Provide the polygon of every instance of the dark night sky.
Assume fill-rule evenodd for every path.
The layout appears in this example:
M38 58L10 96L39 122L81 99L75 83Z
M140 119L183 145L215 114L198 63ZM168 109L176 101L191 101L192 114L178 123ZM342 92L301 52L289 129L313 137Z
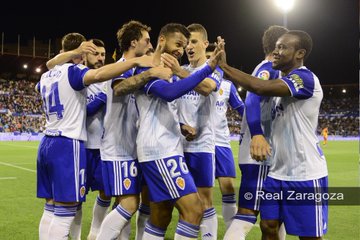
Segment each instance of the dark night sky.
M102 1L85 3L65 1L61 2L49 1L43 4L29 1L25 4L15 1L16 6L10 6L2 9L0 17L0 31L5 32L6 36L21 34L22 38L31 38L35 35L37 39L61 38L65 34L69 32L80 32L88 38L100 38L106 42L108 54L112 53L117 44L115 35L118 28L124 23L132 19L138 20L152 27L151 36L153 45L156 46L156 39L161 26L169 22L178 22L186 25L196 22L203 24L207 28L210 41L215 41L217 35L221 35L225 38L228 60L229 64L250 73L257 64L264 58L261 43L261 37L265 29L270 25L276 24L282 25L283 14L277 9L272 0L214 0L150 1L143 1L135 0L126 2L122 0L112 4ZM288 28L307 31L312 37L314 44L313 51L305 64L309 68L318 76L322 84L359 83L359 0L296 0L294 9L288 15Z

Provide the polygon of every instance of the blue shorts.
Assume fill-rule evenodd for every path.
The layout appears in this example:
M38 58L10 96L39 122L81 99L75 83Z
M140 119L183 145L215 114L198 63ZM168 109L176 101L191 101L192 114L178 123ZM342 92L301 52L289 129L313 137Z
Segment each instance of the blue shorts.
M86 153L87 165L86 169L87 173L86 179L87 193L90 189L93 191L100 190L104 190L104 188L102 176L102 166L100 154L100 150L98 149L86 149Z
M37 197L52 199L56 202L81 202L85 201L86 185L86 156L84 143L81 141L59 136L56 137L44 136L41 141L38 149L37 166Z
M257 198L257 192L262 190L263 183L268 173L269 167L265 165L249 164L239 164L241 172L241 182L239 192L239 207L259 211L260 209L260 203L261 199Z
M117 196L139 194L141 191L141 170L139 164L137 160L129 160L127 161L102 161L102 170L104 189L106 196Z
M326 198L321 198L328 193L328 179L325 177L319 179L306 181L283 181L267 177L264 183L262 202L260 209L261 219L268 220L280 220L284 222L287 233L293 235L304 237L319 237L326 234L328 222L328 202Z
M216 178L221 177L230 177L235 178L236 174L234 160L231 148L218 146L215 146L215 163L216 161L215 176Z
M149 189L150 197L151 202L159 202L169 200L175 200L183 196L187 195L191 193L196 193L197 191L194 181L182 156L175 156L171 157L157 160L144 162L140 163L143 173L145 179Z
M214 186L215 178L215 159L214 154L210 153L201 152L195 153L189 152L185 152L184 155L188 167L190 172L193 177L196 187L212 187Z

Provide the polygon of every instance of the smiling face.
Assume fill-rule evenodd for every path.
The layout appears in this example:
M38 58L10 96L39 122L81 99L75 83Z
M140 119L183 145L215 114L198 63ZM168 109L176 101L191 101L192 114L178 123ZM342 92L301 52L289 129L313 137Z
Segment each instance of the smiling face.
M205 60L206 58L206 49L208 45L208 41L204 39L204 37L202 33L198 32L191 32L189 42L186 48L186 52L190 63L195 62L197 62L202 59Z
M296 68L301 66L303 61L305 50L303 49L297 49L298 44L299 40L295 35L285 34L280 37L276 43L275 49L273 52L273 58L272 67L277 70L281 70L282 72L287 73Z
M167 36L163 36L165 41L163 52L170 54L176 58L179 59L183 56L184 50L187 44L187 39L183 34L179 32L175 32L175 33L168 34Z

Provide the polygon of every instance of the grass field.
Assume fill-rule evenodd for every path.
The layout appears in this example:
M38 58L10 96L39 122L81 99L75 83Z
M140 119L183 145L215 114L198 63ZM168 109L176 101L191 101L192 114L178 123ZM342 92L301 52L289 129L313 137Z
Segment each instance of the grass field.
M18 240L38 239L38 224L42 214L44 201L36 198L36 157L38 142L0 142L0 187L1 191L0 206L0 240L14 239ZM329 173L329 185L335 187L359 187L359 145L358 141L330 141L324 151L328 163ZM360 233L360 206L329 206L329 217L328 234L323 238L329 240L352 240L359 239ZM96 196L94 193L90 193L87 198L87 202L83 204L83 218L82 239L86 239L87 234L89 230L91 219L91 210ZM221 196L218 186L215 187L215 203L216 209L219 215L219 228L218 239L222 239L225 229L221 214ZM166 239L171 239L174 233L177 214L174 210L173 221L167 231ZM251 240L260 239L260 230L257 225L250 233L247 239ZM236 142L232 143L233 152L237 162L238 147ZM287 239L298 239L292 236L288 236ZM239 179L236 183L237 189L239 186ZM238 179L241 174L238 172Z

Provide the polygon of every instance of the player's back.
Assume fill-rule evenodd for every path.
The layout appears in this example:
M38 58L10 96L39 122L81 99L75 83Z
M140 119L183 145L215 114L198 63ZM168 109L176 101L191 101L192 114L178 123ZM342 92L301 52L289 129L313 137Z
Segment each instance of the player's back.
M251 136L247 120L246 107L242 119L240 135L241 137L240 141L239 158L239 163L244 164L268 164L268 161L262 162L258 162L251 158L250 151ZM269 139L271 131L271 124L272 120L271 117L272 97L261 97L260 105L260 109L261 125L265 138ZM252 74L254 76L260 78L265 81L268 80L275 79L279 77L279 71L272 69L272 64L269 60L264 60L257 65ZM251 94L248 92L247 97Z
M71 85L69 78L69 67L74 66L80 69L79 72L86 73L86 67L81 65L67 64L62 65L58 65L41 76L39 88L42 96L44 109L46 117L46 130L44 131L45 135L54 136L63 136L74 139L82 140L86 141L86 129L85 124L86 116L86 91L84 88L81 78L75 76L71 79L75 79ZM78 91L73 88L74 85L80 86Z

